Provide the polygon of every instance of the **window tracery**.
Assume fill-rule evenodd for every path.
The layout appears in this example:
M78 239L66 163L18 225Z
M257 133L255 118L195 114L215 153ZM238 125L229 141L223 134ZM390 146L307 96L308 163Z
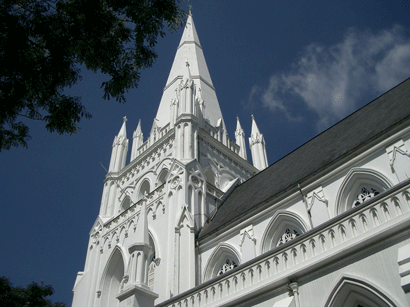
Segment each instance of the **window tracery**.
M353 207L357 206L368 200L373 197L379 194L380 194L380 192L373 188L369 188L363 187L362 186L361 193L357 195L357 197L353 202Z
M292 229L293 231L290 230L290 228L286 228L286 229L280 238L277 244L277 246L279 246L292 240L298 236L301 235L294 229Z
M232 260L226 259L225 263L222 265L217 274L217 276L221 275L238 266L236 262Z

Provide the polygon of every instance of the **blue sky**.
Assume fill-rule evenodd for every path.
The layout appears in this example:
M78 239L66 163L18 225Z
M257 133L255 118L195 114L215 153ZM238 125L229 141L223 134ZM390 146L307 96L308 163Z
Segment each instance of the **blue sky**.
M308 1L287 0L275 1L207 1L185 1L193 6L193 18L230 136L233 140L237 115L248 138L250 133L252 113L265 138L269 164L273 163L338 121L410 76L410 4L409 0L381 1L360 0ZM182 32L181 30L159 40L157 50L160 55L153 68L143 71L138 89L129 90L126 104L103 100L100 86L104 76L83 71L83 81L66 92L80 96L94 118L80 122L81 132L72 136L47 133L41 123L29 123L32 137L28 149L16 148L0 153L1 186L0 191L0 274L11 278L14 285L26 285L33 281L53 285L56 292L52 299L71 305L73 287L77 272L83 270L89 233L98 213L105 173L98 162L108 167L113 139L120 129L123 115L128 117L127 128L129 139L141 118L144 137L148 137Z

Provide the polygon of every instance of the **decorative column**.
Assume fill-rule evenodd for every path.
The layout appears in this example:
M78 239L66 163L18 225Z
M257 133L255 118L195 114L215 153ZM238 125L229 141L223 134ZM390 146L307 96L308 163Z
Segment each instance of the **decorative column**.
M298 288L298 284L297 282L293 282L289 284L290 287L293 293L295 299L295 303L296 307L300 307L299 295Z
M136 129L133 134L133 141L131 153L131 161L133 161L138 155L138 149L143 143L143 134L141 128L141 120L139 120L138 125Z
M197 106L197 110L196 115L198 118L199 128L200 126L203 130L205 127L204 117L205 115L205 108L204 101L202 98L202 92L201 88L198 88L197 96L196 100Z
M251 136L249 139L250 147L252 155L253 165L260 170L261 170L265 169L268 165L268 163L266 153L266 148L264 138L262 134L260 132L257 126L254 118L252 114L252 125Z
M126 123L127 119L125 116L123 119L123 124L117 136L115 136L114 141L112 147L113 147L112 152L109 169L109 172L117 172L121 170L125 165L126 160L126 156L128 148L128 140L126 134Z
M175 123L178 116L178 109L179 103L178 92L178 88L176 88L175 91L175 97L171 100L170 113L170 127L171 129L174 128Z
M236 143L240 148L239 152L239 156L246 160L247 160L247 156L245 142L245 136L244 131L242 128L238 116L237 118L237 125L235 133L235 139Z

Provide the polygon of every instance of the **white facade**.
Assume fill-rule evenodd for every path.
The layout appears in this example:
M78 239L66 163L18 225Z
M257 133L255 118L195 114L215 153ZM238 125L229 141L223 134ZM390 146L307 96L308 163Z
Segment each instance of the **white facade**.
M320 306L410 306L410 300L410 135L410 80L406 81L364 108L374 108L394 102L399 110L386 114L385 128L369 119L359 120L366 111L362 109L268 168L264 139L253 119L250 141L253 166L247 162L244 133L238 119L234 142L229 138L194 24L190 14L149 136L144 142L140 124L133 135L131 162L126 165L128 146L125 120L113 144L109 173L105 180L99 216L92 227L84 272L79 272L74 287L73 306L105 307L110 306ZM348 138L349 130L342 127L354 127L355 123L377 128L362 132L365 142Z

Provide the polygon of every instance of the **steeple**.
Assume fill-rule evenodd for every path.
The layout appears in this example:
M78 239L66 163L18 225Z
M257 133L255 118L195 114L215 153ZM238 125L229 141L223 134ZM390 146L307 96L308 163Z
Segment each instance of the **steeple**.
M222 114L212 81L209 73L201 45L193 21L192 14L189 14L183 34L177 50L171 70L166 83L156 117L158 120L158 126L163 127L171 121L170 110L170 105L175 97L175 91L180 84L181 80L185 80L185 76L188 69L191 77L195 85L197 96L200 89L203 102L206 106L207 111L204 117L204 121L208 121L211 125L215 126L219 118L222 118ZM187 63L189 63L189 67L187 69Z
M239 154L243 159L247 160L247 156L245 142L245 136L244 131L242 128L238 116L237 119L237 125L235 133L235 138L236 144L240 147Z
M257 125L253 115L252 116L252 122L251 135L249 139L250 146L252 157L253 165L260 170L261 170L265 169L268 165L265 143L263 135L260 132Z
M214 215L219 206L238 184L248 179L259 171L246 161L245 140L243 130L238 120L236 135L237 144L229 138L228 133L208 70L191 14L190 13L163 94L157 114L148 137L144 141L139 120L133 139L130 163L124 168L128 145L126 133L126 119L114 140L109 172L105 179L98 222L90 235L90 247L87 253L86 270L77 276L73 307L83 306L154 307L155 298L159 304L195 286L204 280L198 269L198 253L196 236ZM195 295L195 306L203 305Z
M121 170L125 165L128 147L128 141L126 133L126 123L127 119L128 118L124 117L122 126L117 136L115 136L114 141L112 147L112 151L109 169L109 172L117 172Z

